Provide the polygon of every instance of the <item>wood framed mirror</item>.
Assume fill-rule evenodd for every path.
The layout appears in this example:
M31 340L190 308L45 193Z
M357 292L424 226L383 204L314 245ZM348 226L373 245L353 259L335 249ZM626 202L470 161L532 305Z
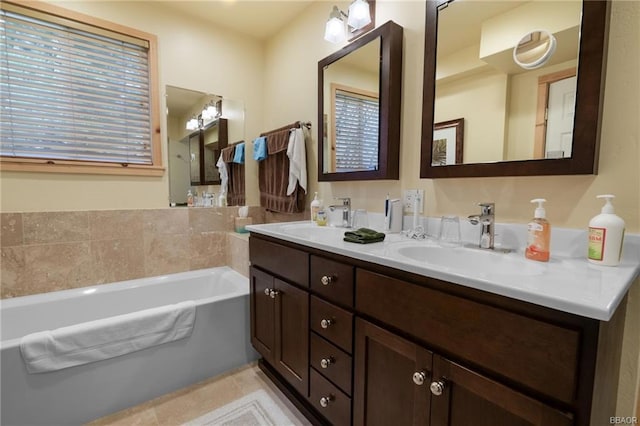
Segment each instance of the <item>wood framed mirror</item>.
M425 56L420 178L597 174L601 114L604 84L610 3L606 0L585 0L581 2L529 1L498 2L443 0L426 0ZM548 106L540 105L541 94L549 95L549 87L543 83L558 74L575 79L569 111L573 115L572 128L562 135L565 148L545 149L541 127L545 128ZM558 46L549 64L531 71L518 67L513 60L513 49L527 33L541 28L549 29L558 40ZM433 163L434 123L462 118L464 122L464 159L451 164ZM473 79L490 77L499 80L501 86L491 91L489 100L484 82L475 86L485 90L483 97L475 99L450 97L452 82L461 87ZM451 58L459 59L465 55L471 55L478 72L465 70L454 76ZM563 26L549 20L550 13L536 10L540 7L555 7L553 17L557 16L561 7L570 7L566 18L576 20ZM462 108L475 103L475 111L500 114L499 121L466 117ZM475 27L478 33L469 45L452 46L448 41L463 40L466 29ZM528 85L526 90L534 93L530 99L516 95L526 80ZM477 130L483 126L494 133L478 134ZM487 10L493 6L503 8L490 15ZM478 18L473 22L460 22L471 17ZM445 101L455 99L447 109ZM491 44L504 47L490 50ZM506 23L506 28L498 27L500 22ZM531 20L535 14L541 18Z
M318 62L318 181L338 181L392 179L399 179L399 157L403 32L402 27L389 21L336 52Z

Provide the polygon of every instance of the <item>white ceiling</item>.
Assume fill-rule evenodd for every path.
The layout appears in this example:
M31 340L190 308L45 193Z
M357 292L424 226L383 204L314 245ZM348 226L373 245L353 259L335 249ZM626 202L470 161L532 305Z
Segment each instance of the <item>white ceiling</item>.
M206 20L224 28L260 39L267 39L276 33L315 0L211 0L189 1L161 1L162 4L172 9L193 17ZM327 9L327 18L331 9Z

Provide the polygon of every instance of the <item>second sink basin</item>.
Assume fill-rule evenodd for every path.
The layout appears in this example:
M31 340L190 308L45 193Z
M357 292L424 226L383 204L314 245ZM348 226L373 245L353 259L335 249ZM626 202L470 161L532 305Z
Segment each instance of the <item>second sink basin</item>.
M534 275L543 274L546 265L524 259L520 253L505 253L462 247L451 248L410 241L412 242L403 242L391 245L387 251L388 256L427 264L437 267L445 268L452 272L456 271L486 276L491 275Z

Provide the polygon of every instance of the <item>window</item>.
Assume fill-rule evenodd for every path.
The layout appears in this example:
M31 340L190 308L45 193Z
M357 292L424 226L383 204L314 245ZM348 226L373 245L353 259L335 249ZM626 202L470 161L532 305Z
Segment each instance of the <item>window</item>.
M0 103L0 152L3 170L12 170L153 175L162 175L156 73L155 36L48 5L23 7L3 1L0 12L0 89L2 96Z
M377 94L343 86L333 85L335 113L335 121L334 125L335 133L334 146L332 150L335 154L334 162L335 172L363 171L377 170L378 165L379 133L379 99Z

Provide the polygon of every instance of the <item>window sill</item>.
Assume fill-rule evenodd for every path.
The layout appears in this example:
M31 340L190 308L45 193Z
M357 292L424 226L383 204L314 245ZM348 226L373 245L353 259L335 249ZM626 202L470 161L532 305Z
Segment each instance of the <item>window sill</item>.
M7 171L32 172L58 173L83 174L114 175L135 176L160 177L164 175L165 168L159 165L153 166L128 164L124 166L120 164L95 163L54 160L56 162L50 162L53 160L11 159L4 158L0 160L0 171Z

